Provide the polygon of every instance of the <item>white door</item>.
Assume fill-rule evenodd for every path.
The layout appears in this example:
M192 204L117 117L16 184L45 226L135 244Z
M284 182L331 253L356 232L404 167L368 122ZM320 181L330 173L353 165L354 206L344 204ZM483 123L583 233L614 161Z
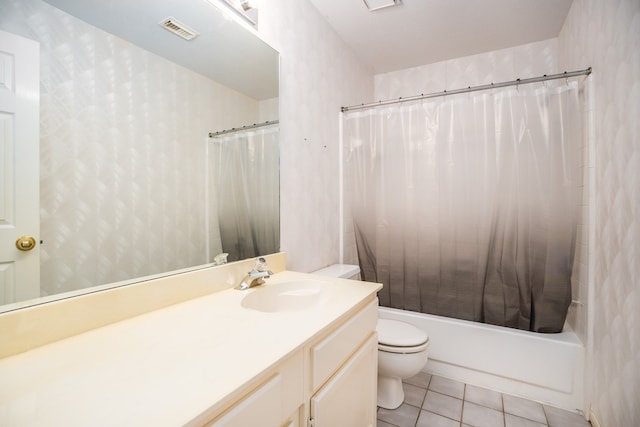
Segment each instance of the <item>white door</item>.
M0 31L0 304L40 297L39 226L39 44L34 41L5 32ZM30 236L35 241L35 245L31 250Z

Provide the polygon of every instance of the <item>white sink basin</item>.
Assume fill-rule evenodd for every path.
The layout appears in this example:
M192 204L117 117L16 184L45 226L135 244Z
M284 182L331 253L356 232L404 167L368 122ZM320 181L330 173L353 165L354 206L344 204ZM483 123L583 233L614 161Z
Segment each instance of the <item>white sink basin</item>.
M302 281L267 283L251 291L247 296L243 298L241 303L242 307L265 312L275 312L298 311L304 310L321 305L326 303L328 299L326 287L326 282L311 280L304 280Z

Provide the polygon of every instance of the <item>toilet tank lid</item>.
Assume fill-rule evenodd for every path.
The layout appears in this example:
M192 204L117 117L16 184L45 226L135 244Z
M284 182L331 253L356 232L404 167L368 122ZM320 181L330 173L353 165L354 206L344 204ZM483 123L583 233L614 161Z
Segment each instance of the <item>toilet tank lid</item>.
M412 347L422 345L428 341L428 335L421 330L414 326L404 322L387 319L378 319L377 327L376 330L378 334L378 341L380 344L397 347Z
M329 266L311 273L326 276L340 278L349 278L354 276L360 272L360 269L358 265L340 264L334 264Z

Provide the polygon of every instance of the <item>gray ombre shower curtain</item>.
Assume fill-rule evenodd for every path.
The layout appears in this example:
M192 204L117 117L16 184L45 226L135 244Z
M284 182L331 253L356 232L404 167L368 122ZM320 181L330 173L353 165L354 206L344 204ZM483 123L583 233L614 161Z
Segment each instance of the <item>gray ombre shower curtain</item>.
M532 86L463 94L344 113L345 171L359 261L364 279L383 283L385 287L379 292L380 305L540 332L561 332L571 298L571 278L580 181L581 124L578 83L545 83Z
M260 256L278 251L280 230L279 213L279 131L277 125L268 127L233 133L213 138L210 153L211 160L214 201L218 221L222 251L229 254L228 260L233 261Z

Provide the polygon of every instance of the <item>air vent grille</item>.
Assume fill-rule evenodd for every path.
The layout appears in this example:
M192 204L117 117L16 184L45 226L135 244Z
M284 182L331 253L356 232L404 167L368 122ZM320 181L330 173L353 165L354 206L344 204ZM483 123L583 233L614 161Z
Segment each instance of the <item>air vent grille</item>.
M191 40L199 35L199 33L172 17L169 17L160 22L160 25L167 30L181 37L186 40Z

